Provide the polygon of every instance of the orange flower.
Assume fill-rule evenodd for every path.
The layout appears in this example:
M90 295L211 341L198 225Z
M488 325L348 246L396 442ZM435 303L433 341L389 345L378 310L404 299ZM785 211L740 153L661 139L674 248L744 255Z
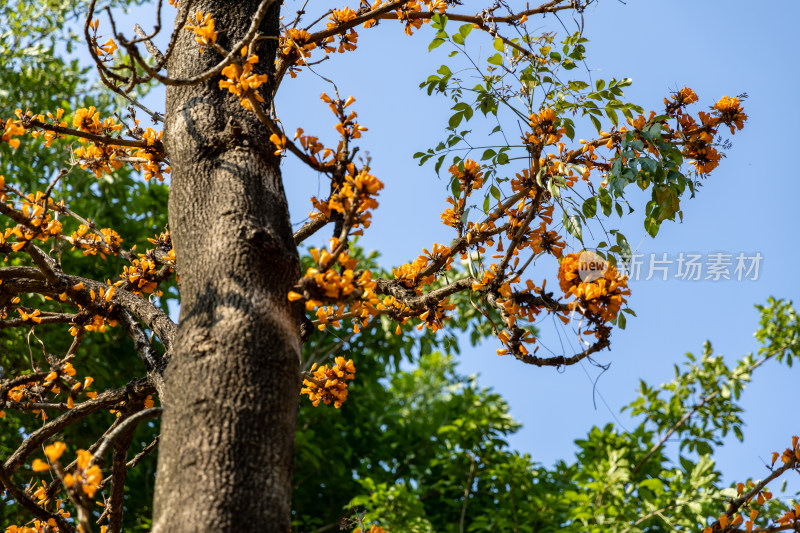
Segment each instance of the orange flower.
M195 23L187 22L184 27L185 29L190 30L196 35L195 40L201 45L200 52L204 52L202 46L207 46L216 42L217 36L214 20L209 12L204 15L202 11L197 11L195 14Z
M58 460L66 449L66 443L58 441L52 444L45 447L45 454L52 463Z
M719 118L720 122L724 123L730 127L731 134L735 133L736 129L741 130L746 119L747 121L747 116L743 111L738 98L725 96L714 105L714 110L719 111Z
M32 470L35 472L40 472L44 471L49 470L50 466L46 463L43 461L39 459L34 459L32 463Z

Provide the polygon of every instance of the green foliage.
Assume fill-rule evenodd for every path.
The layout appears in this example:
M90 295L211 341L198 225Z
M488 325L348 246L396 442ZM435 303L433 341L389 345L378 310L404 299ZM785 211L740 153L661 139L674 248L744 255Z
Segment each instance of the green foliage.
M699 183L697 174L684 169L684 157L679 146L664 137L666 115L650 117L640 129L624 132L625 122L645 112L643 108L625 99L623 89L631 85L632 79L594 79L585 65L587 39L579 32L566 36L559 44L554 33L494 40L493 49L479 58L474 57L465 44L473 26L465 23L454 32L445 15L436 15L431 24L436 32L428 50L433 50L447 43L452 47L451 59L419 85L430 95L438 92L453 101L452 112L446 127L447 137L434 147L414 154L420 165L432 160L437 174L451 162L457 165L469 156L479 162L490 187L484 189L483 202L476 203L485 212L512 194L502 185L523 168L536 167L529 145L514 143L531 115L548 108L555 110L558 126L570 141L576 142L576 131L594 129L602 138L612 132L621 136L620 149L603 177L607 187L590 186L578 193L569 183L569 173L583 174L585 167L567 163L562 173L543 180L541 175L535 176L559 205L564 230L582 244L586 228L605 230L608 216L634 212L626 197L626 188L633 183L651 195L644 207L644 228L655 238L663 221L682 218L681 199L686 192L692 197ZM604 240L594 244L600 254L613 261L626 259L620 246L609 247ZM473 117L475 111L480 111L494 127L489 132L487 124L472 124L470 129L462 129ZM458 181L451 177L453 193L457 197Z
M53 0L46 2L6 2L0 9L3 30L0 40L0 118L11 118L16 108L29 109L36 113L55 112L58 107L65 109L65 119L80 107L95 106L103 116L112 116L121 106L104 91L88 82L89 69L79 65L78 61L64 57L80 39L70 28L83 28L77 14L84 7L74 2ZM153 228L166 227L168 187L159 183L146 183L126 166L100 179L76 166L68 166L71 151L79 145L76 140L58 139L48 149L42 140L25 136L18 151L23 151L26 157L12 157L13 149L6 143L0 143L0 173L11 184L26 193L45 189L63 167L69 170L54 188L53 197L66 203L82 216L116 229L127 247L135 245L141 253L151 246L147 241ZM118 326L103 333L92 333L85 338L77 359L73 362L81 377L89 375L95 378L94 390L126 385L133 372L144 375L144 366L123 332ZM0 330L0 379L31 372L32 364L48 369L45 353L63 356L71 340L64 325L38 326L31 335L17 328ZM152 490L155 461L154 454L129 473L126 506L138 512L125 512L125 531L148 531L152 508ZM83 260L83 254L62 243L62 247L49 250L73 274L94 279L106 279L111 272L122 272L123 260L111 257L105 262ZM36 416L15 414L1 420L0 451L5 458L19 445L21 437L41 426L42 420ZM59 438L69 443L70 449L87 448L107 429L115 415L106 414L69 427ZM0 524L23 523L30 517L13 503L4 501L0 508ZM132 450L137 451L149 444L158 433L158 424L149 424L137 430ZM167 287L161 302L166 310L167 300L177 296L174 284ZM65 233L75 231L80 223L68 218L63 220ZM37 298L34 306L42 307L43 302ZM129 3L113 1L114 6Z
M723 487L712 454L729 432L742 436L740 395L755 369L771 360L788 364L800 349L797 315L790 302L771 300L761 309L761 326L756 335L764 345L757 359L748 354L731 367L706 344L700 357L688 353L685 364L676 367L673 380L657 387L642 382L637 398L626 407L636 420L629 432L612 425L592 428L585 438L577 440L576 457L547 468L508 448L507 438L518 429L500 395L479 387L474 376L458 376L453 358L424 349L415 367L394 372L378 361L387 351L398 350L398 339L375 327L365 331L364 345L353 345L353 351L374 350L377 357L361 357L350 398L339 412L302 405L297 443L297 472L294 501L296 531L307 533L331 527L344 517L347 526L378 524L390 532L475 532L479 531L637 533L704 529L709 517L719 516L737 489ZM757 523L778 517L788 503L775 500L756 507L761 511ZM667 438L681 443L677 446L664 447Z

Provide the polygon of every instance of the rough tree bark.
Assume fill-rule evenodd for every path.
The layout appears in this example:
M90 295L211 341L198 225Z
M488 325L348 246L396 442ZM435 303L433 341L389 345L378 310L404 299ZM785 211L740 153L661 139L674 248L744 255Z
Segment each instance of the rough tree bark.
M299 275L299 260L294 242L277 158L272 154L267 129L231 95L218 87L218 75L200 85L167 87L165 145L173 168L168 215L176 254L181 296L181 314L173 354L165 374L164 412L158 462L153 531L160 533L258 531L289 532L292 463L299 384L299 341L296 316L286 297ZM219 44L229 50L245 33L260 2L256 0L201 0L191 8L214 14ZM167 67L171 78L184 78L199 74L221 59L211 49L200 54L191 32L183 31ZM261 72L273 66L279 30L279 2L274 2L260 28L261 38L256 46ZM269 99L269 87L262 86L262 95Z

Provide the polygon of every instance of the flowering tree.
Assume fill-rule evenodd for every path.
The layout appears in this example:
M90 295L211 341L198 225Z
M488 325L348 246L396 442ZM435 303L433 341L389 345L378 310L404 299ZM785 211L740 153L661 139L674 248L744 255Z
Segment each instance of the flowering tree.
M626 187L634 183L652 195L644 210L645 229L655 237L662 222L681 215L681 200L720 163L721 135L741 129L746 119L738 98L725 97L694 116L689 109L699 97L688 87L667 96L662 113L648 112L622 98L629 80L569 80L586 49L580 31L557 42L555 34L529 34L527 18L570 10L580 14L589 2L555 0L517 12L500 1L475 15L461 13L455 0L384 0L310 14L303 9L283 16L275 0L170 0L178 14L168 46L160 52L151 40L161 29L162 2L157 3L158 22L150 35L138 27L135 38L121 34L111 14L102 29L95 0L82 15L84 36L104 87L130 104L127 117L113 116L98 102L66 111L59 105L24 102L0 123L5 148L24 161L23 141L45 148L72 143L70 156L28 182L16 179L14 166L0 181L0 211L7 225L0 239L0 250L11 264L0 269L3 329L22 328L30 332L59 329L71 340L58 350L42 342L42 353L2 377L1 408L39 416L40 426L21 425L20 440L0 468L0 481L11 498L34 516L33 530L91 531L97 494L103 494L100 522L110 531L121 530L125 479L156 445L154 441L129 458L137 425L161 417L153 531L236 530L288 531L298 396L340 408L357 371L352 359L302 358L301 347L319 329L348 329L354 336L379 321L399 336L413 328L434 333L465 309L499 339L498 353L532 366L570 366L609 346L613 326L625 326L627 282L616 266L631 253L624 235L603 225L614 212L622 217ZM379 272L353 247L353 238L368 228L383 184L358 154L362 132L351 96L340 95L335 85L321 98L333 116L333 142L282 123L273 98L287 77L302 76L315 62L356 49L359 28L371 28L397 20L410 36L428 22L436 30L430 49L446 44L474 67L481 83L471 87L444 64L423 86L453 99L453 112L441 144L417 154L421 164L432 161L438 173L446 161L452 190L441 220L455 232L451 244L421 243L423 254L389 273ZM132 238L84 213L77 198L68 203L59 194L76 195L70 164L91 173L99 182L139 171L154 189L170 174L168 231L153 225L147 251L126 243L144 242L138 229ZM141 360L141 371L128 374L124 385L95 392L99 380L81 369L81 355L106 329L123 330ZM283 155L295 157L331 181L327 196L313 199L309 221L293 233L279 166ZM536 319L550 314L572 328L583 344L580 352L538 356ZM452 155L476 134L458 128L476 113L496 118L502 141L473 159ZM71 453L57 435L111 410L117 416L86 448ZM585 258L566 247L567 235L582 243L584 226L598 225L612 243L598 242L592 259L602 267L587 273ZM137 93L153 82L168 86L164 115L143 107ZM326 246L311 249L302 269L297 247L326 228L333 233ZM467 40L488 38L497 52L481 62L471 57ZM181 318L175 324L162 302L178 284ZM13 477L27 465L52 481L23 485ZM505 140L520 119L526 126L517 145ZM110 261L118 270L77 266L97 258ZM143 114L164 129L139 126ZM733 524L742 503L726 513ZM711 527L727 528L728 517ZM797 466L790 452L787 470ZM586 127L588 140L575 138Z

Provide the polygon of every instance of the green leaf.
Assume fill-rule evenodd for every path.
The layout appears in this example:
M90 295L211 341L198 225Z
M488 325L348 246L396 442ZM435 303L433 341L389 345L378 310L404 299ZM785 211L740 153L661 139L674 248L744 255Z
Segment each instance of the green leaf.
M606 107L606 111L605 109L606 114L609 118L615 127L618 127L618 116L616 112L612 108L608 107Z
M498 65L498 66L503 64L503 57L500 53L496 53L488 58L487 61L489 64Z
M655 217L651 216L645 217L644 225L647 232L650 236L654 238L657 234L659 230L659 224Z
M435 165L435 172L438 174L444 161L445 155L440 155L437 159L437 161Z
M459 198L461 192L461 188L459 180L454 177L450 182L450 186L453 196L455 199Z
M493 45L494 49L498 51L499 52L504 52L505 50L505 45L502 39L503 38L497 37L494 41Z
M593 196L588 198L583 202L582 209L583 214L588 218L594 217L596 215L597 207L597 197Z
M582 242L582 227L580 219L577 215L567 215L565 210L562 215L562 221L565 228L567 232L575 237Z
M453 115L450 118L448 122L450 128L453 129L457 127L461 122L463 118L463 114L462 112L458 112Z
M652 159L646 157L638 158L638 161L643 170L651 174L655 174L658 166L656 161Z
M645 488L651 491L656 494L663 494L664 490L663 482L659 479L655 479L651 478L640 482L639 487L641 488Z
M434 38L429 45L428 50L429 52L438 47L445 42L445 40L440 38Z
M444 30L445 27L448 20L447 16L443 14L438 13L434 13L431 18L433 29Z
M619 249L619 253L621 257L624 261L628 261L632 256L632 251L629 243L626 237L620 232L616 232L616 242Z
M602 211L605 216L610 216L612 209L613 200L612 200L611 196L606 188L600 188L599 195L599 201Z

